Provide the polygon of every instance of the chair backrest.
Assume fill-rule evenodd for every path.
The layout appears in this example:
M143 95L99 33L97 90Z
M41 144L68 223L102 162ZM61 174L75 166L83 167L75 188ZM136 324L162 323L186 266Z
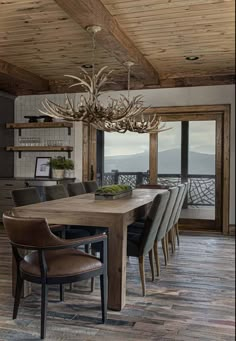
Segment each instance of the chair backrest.
M180 204L180 202L182 198L184 192L185 186L184 184L180 184L179 186L178 184L178 194L173 208L172 212L167 229L167 232L169 232L172 228L174 225L175 218Z
M3 213L3 223L7 234L10 241L15 247L20 248L25 248L34 249L46 247L51 246L57 246L60 240L51 232L48 226L47 221L43 218L24 218L16 217L11 213Z
M184 189L182 197L180 201L179 206L176 213L174 221L174 225L178 223L180 216L183 206L188 190L188 183L186 183L188 182L184 183Z
M149 211L145 221L145 227L143 230L142 240L140 250L140 255L144 255L148 253L153 247L154 242L163 217L164 211L165 213L167 203L169 199L169 191L165 191L165 192L157 194L157 195L153 201L152 205Z
M63 185L59 184L59 185L50 186L46 186L45 189L45 195L46 201L50 201L64 198L69 197L69 195L67 191Z
M165 237L171 216L176 200L179 190L179 188L177 187L172 187L174 188L170 188L169 191L170 195L169 198L163 218L159 230L158 228L156 239L159 241L163 239Z
M16 207L29 205L31 204L35 204L41 202L40 196L36 188L32 187L28 187L30 188L26 188L14 190L12 192L12 196L14 203Z
M87 193L86 192L86 191L82 182L77 182L79 183L70 183L67 185L67 189L69 194L69 196L75 196L83 194Z
M92 193L96 192L96 191L98 188L97 182L95 181L85 181L87 182L83 182L84 187L86 191L86 193Z

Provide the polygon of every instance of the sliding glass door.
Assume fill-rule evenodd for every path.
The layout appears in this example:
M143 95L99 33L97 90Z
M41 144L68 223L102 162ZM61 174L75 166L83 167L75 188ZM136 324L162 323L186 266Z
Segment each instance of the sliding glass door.
M229 145L230 113L229 106L204 106L161 108L150 108L149 114L159 114L170 130L157 134L143 134L127 133L123 134L98 132L97 149L97 179L100 184L127 183L134 188L141 184L159 184L176 185L181 183L188 182L189 188L187 197L181 215L181 225L191 229L212 229L225 232L228 228L229 208Z
M182 220L186 223L190 222L195 223L200 220L204 220L204 224L198 225L211 227L215 225L215 206L216 184L216 120L208 121L173 121L167 122L167 127L173 128L158 135L158 183L162 184L173 185L185 182L188 182L188 193L181 215Z

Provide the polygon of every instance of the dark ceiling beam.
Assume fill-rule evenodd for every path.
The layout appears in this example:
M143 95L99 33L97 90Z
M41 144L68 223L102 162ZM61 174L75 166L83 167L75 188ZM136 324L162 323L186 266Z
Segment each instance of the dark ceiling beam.
M49 87L49 82L35 74L18 67L5 61L1 60L0 61L0 80L2 74L5 78L8 77L12 82L12 80L16 82L16 88L20 86L29 88L33 90L42 91L48 91Z
M116 20L99 0L54 0L71 18L83 28L86 29L88 26L97 25L102 27L102 31L97 34L96 39L99 45L105 49L117 59L122 64L128 61L132 61L136 64L132 69L132 73L138 80L142 81L146 84L152 84L159 85L159 76L157 70L155 69L123 31Z
M161 82L161 88L185 87L204 86L225 85L231 84L235 84L235 74L226 74L222 75L208 75L196 76L192 75L191 77L182 77L170 78L162 79Z
M150 85L146 85L141 81L131 81L131 90L153 89L166 88L186 87L207 86L220 85L235 84L235 74L227 74L222 76L218 75L216 76L209 76L196 77L192 76L192 77L183 78L161 79L161 86ZM50 80L50 93L67 93L84 92L84 89L80 87L69 87L73 82L64 79L62 80ZM119 80L118 82L110 84L102 90L104 91L118 91L127 90L127 82L124 80Z

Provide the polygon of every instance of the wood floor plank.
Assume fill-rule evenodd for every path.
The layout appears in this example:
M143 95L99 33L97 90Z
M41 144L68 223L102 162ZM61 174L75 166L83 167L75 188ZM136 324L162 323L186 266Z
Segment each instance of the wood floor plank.
M49 289L49 302L47 340L56 341L70 340L87 341L142 341L146 340L157 341L233 341L235 337L235 279L234 260L235 248L234 239L218 236L191 236L183 235L181 239L181 246L170 259L169 265L165 268L163 256L160 249L161 271L161 277L152 282L150 269L147 256L146 263L147 296L142 298L137 259L131 257L127 263L127 305L121 312L109 311L107 325L101 324L99 282L97 278L95 292L91 293L89 283L76 283L73 287L73 291L66 290L65 297L65 302L59 302L59 290L55 285ZM32 295L21 301L18 318L14 322L11 317L12 313L13 298L11 296L11 250L4 231L0 228L0 341L27 341L39 340L40 312L40 287L34 284Z

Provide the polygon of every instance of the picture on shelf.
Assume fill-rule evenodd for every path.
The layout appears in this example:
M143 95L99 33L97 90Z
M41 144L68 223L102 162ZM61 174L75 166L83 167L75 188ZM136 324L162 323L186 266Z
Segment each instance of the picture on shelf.
M37 157L36 160L35 173L35 177L45 178L49 178L51 175L51 157Z

